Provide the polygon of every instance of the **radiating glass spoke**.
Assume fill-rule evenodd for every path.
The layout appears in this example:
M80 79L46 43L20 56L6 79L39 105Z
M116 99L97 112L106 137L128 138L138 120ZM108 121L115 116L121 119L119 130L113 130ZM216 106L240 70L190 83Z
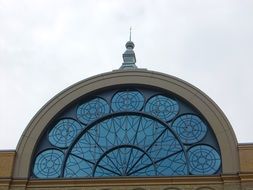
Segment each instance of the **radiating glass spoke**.
M147 150L144 151L147 152L148 152L148 151L155 143L161 136L166 130L166 128L154 141L147 149ZM130 172L137 164L142 158L145 154L144 152L140 157L133 165L128 171L129 174Z

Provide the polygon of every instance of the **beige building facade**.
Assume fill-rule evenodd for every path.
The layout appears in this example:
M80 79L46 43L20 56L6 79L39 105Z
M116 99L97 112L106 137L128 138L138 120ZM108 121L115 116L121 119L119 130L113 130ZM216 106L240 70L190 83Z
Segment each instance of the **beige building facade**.
M145 69L131 68L125 68L91 77L75 84L64 90L54 97L43 107L36 114L26 128L21 137L15 151L0 151L0 190L23 190L27 189L36 190L48 189L57 190L63 189L68 190L76 190L80 189L95 190L107 190L111 189L128 190L221 190L225 189L228 190L253 190L253 144L242 144L238 143L233 129L228 120L220 108L203 92L192 85L178 78L162 73L151 71ZM41 174L35 168L39 155L36 160L34 156L40 154L38 147L43 147L41 143L48 127L55 119L59 114L84 97L87 97L96 92L102 92L109 89L117 89L124 87L154 89L166 93L174 95L195 109L205 120L216 139L219 148L220 160L220 164L219 169L211 174L207 173L203 175L197 173L191 172L187 175L174 175L128 176L124 175L120 176L92 177L64 177L66 173L55 177L45 177L40 178ZM208 143L207 139L204 143Z

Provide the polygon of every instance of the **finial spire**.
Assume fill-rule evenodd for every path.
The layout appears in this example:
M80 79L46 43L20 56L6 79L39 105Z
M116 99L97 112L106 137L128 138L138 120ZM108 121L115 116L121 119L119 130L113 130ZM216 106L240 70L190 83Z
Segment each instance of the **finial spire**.
M119 68L122 69L133 69L137 68L136 64L135 66L136 60L135 54L133 50L135 46L133 42L131 41L131 37L132 27L130 27L130 32L129 41L127 42L125 46L126 46L126 50L123 55L123 61L124 61L121 67Z
M130 27L130 34L129 41L131 41L131 39L132 27Z

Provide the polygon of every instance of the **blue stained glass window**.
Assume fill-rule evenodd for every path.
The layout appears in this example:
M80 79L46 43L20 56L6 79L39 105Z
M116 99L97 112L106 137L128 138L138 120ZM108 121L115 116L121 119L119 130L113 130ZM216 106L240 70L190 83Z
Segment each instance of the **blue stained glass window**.
M49 135L49 139L50 143L51 143L57 147L61 147L62 148L67 147L71 144L73 140L80 131L81 131L82 127L78 122L72 119L63 119L59 121L50 132Z
M221 163L221 159L219 155L215 149L210 146L204 145L199 145L192 147L188 152L190 164L190 171L192 174L201 175L206 175L215 173L220 167Z
M162 95L157 95L149 99L145 107L145 111L165 121L168 121L172 119L176 116L179 111L179 107L178 103L174 100L170 98L166 97Z
M157 167L159 167L158 174L160 176L177 176L186 175L190 174L188 172L186 159L184 154L185 153L181 151L174 154L170 154L172 155L166 159L163 159L159 162L157 162Z
M94 163L91 163L87 162L82 158L81 158L78 156L70 154L69 156L66 164L67 166L64 171L64 176L67 177L74 178L72 177L86 176L91 177L92 175L92 169L94 165Z
M51 150L46 150L40 153L36 158L33 171L34 175L35 175L39 178L54 178L59 177L61 173L61 169L63 162L64 155L61 151L53 149L49 149Z
M206 134L207 130L207 128L205 124L203 122L198 116L190 114L186 114L179 117L173 122L172 127L173 128L174 128L176 132L182 141L183 143L187 143L187 144L199 142Z
M117 92L108 90L96 94L92 97L82 99L70 106L52 121L41 138L36 149L34 161L32 167L31 177L38 178L78 178L83 177L88 178L97 177L130 176L174 176L197 175L215 175L221 173L221 158L218 143L210 127L203 117L188 103L175 98L165 93L163 96L160 91L139 88L135 90L124 88L126 89L119 89Z
M122 92L118 92L113 96L112 100L111 105L113 111L137 111L141 110L144 104L144 98L142 94L140 92L136 91L120 91Z
M109 113L109 106L107 102L101 98L96 98L91 100L87 102L86 102L78 107L77 112L77 118L83 123L87 124L93 121L98 118L102 117L104 115Z

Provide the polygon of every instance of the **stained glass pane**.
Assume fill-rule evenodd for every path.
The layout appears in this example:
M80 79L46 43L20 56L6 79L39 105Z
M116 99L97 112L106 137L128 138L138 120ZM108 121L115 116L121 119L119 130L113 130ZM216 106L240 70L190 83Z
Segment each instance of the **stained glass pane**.
M82 123L87 124L93 121L98 118L102 117L103 115L108 114L110 110L107 102L101 98L95 98L79 106L77 110L77 117Z
M188 153L190 164L190 171L192 174L201 175L206 175L215 174L220 167L221 163L221 160L219 155L215 149L209 146L205 145L199 145L192 147L188 152Z
M179 111L179 107L178 103L174 100L170 98L161 95L157 95L148 100L148 101L145 107L145 111L165 121L168 121L172 119L176 116Z
M162 159L179 151L182 151L182 146L173 134L168 130L165 130L160 137L148 151L149 155L155 160L159 160Z
M81 131L82 127L78 122L72 119L63 119L59 121L50 132L49 135L49 139L50 143L51 143L57 147L59 147L64 148L69 146L80 131Z
M198 116L190 114L186 114L179 117L173 122L172 127L173 128L174 128L177 134L183 143L185 143L189 144L198 142L206 135L207 129L206 125L203 122Z
M114 175L122 176L126 176L135 175L135 173L140 171L152 164L152 161L146 154L139 150L133 147L125 147L124 146L114 149L104 156L98 163L98 167L103 169L103 171L111 172ZM97 170L99 171L98 176L103 176L105 175L101 174L102 170L101 169ZM95 167L95 171L94 176L97 176L97 172ZM154 173L156 169L153 169L152 173ZM133 157L132 154L136 156L138 157Z
M162 159L161 161L157 161L157 167L158 175L165 176L174 176L187 175L188 173L186 158L185 157L184 152L180 151L181 152L177 152L179 153L169 155L167 159Z
M121 91L123 92L118 92L114 95L112 99L111 106L113 111L137 111L141 110L144 104L144 98L142 94L140 92L136 91Z
M92 171L94 164L91 163L79 157L74 155L70 155L66 163L64 175L65 177L69 177L73 178L81 176L86 177L91 177Z
M37 156L35 162L33 171L34 175L40 178L54 178L59 177L61 173L61 169L64 156L64 155L61 151L53 149L49 150L44 151Z

